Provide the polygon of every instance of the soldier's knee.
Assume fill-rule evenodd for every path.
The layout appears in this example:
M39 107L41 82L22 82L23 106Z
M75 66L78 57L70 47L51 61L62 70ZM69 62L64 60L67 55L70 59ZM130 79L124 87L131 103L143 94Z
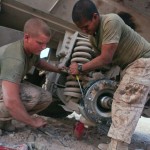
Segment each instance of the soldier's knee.
M41 91L38 89L31 89L31 94L32 98L39 99L41 94Z
M52 96L50 92L43 90L41 93L41 101L46 102L44 103L50 104L52 101Z

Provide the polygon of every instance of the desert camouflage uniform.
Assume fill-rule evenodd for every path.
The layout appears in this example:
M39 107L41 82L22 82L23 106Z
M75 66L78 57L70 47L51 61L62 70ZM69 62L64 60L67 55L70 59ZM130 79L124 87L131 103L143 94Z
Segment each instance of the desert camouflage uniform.
M112 64L119 66L124 73L117 89L115 93L113 98L112 109L112 124L109 131L108 136L113 139L125 142L130 143L132 135L135 129L142 112L148 96L150 83L150 43L147 41L136 32L129 27L124 22L120 17L115 14L108 14L104 15L101 15L101 21L98 32L94 36L90 36L90 40L94 48L101 53L102 45L106 44L117 43L117 48L113 57Z
M20 97L26 109L29 113L30 114L34 114L40 112L40 111L45 109L52 101L52 97L50 93L39 87L30 83L26 82L20 84ZM8 111L4 104L3 100L2 85L2 83L0 79L0 121L4 121L12 119L11 116Z
M144 106L147 100L148 92L149 94L150 78L150 59L148 58L140 58L131 64L124 70L124 74L119 86L114 95L114 98L112 106L112 124L109 131L108 136L114 139L120 140L129 143L131 142L131 138L137 124L142 112Z
M11 116L5 106L3 101L2 84L2 80L11 82L20 85L20 98L24 105L26 110L31 114L33 114L39 112L47 107L52 101L52 99L51 94L40 87L34 85L30 83L25 83L23 79L24 79L24 76L28 73L32 66L34 66L39 61L40 57L39 55L34 55L34 54L30 56L28 55L24 52L23 42L24 41L20 40L13 43L8 44L1 47L0 48L0 121L10 120Z

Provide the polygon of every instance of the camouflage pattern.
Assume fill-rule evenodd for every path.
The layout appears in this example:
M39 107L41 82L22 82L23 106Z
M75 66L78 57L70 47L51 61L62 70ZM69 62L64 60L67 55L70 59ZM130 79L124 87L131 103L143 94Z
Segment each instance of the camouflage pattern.
M140 58L131 64L124 70L124 74L120 83L114 95L114 97L112 107L112 124L109 131L108 136L114 139L129 143L131 142L132 133L133 134L140 117L143 110L143 108L147 100L148 92L149 94L150 78L150 59L148 58Z
M124 142L119 141L114 139L111 139L111 142L108 144L100 143L98 146L99 149L102 150L128 150L128 144Z
M30 83L26 82L25 83L21 83L20 88L20 96L23 103L26 109L31 115L39 112L46 108L52 101L52 97L50 93L39 87ZM5 106L3 101L2 84L1 80L0 82L0 119L1 121L10 120L11 118L11 116Z

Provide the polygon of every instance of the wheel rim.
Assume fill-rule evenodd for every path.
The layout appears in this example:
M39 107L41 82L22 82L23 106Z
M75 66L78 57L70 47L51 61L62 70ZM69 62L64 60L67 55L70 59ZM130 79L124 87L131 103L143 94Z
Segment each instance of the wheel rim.
M84 105L85 111L87 115L89 118L90 119L95 122L99 122L103 120L106 120L111 118L111 106L113 98L113 95L117 87L117 83L113 81L109 80L101 80L94 83L87 89L84 99Z

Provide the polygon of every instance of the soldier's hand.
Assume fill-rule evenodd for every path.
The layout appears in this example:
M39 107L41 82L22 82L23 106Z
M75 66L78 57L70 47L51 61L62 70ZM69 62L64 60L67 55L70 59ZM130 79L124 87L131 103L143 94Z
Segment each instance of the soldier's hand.
M60 71L60 73L63 73L68 74L69 72L69 68L65 66L61 66L63 67L58 67Z
M78 75L79 73L78 68L78 64L75 62L71 63L71 64L69 68L70 74L74 75Z
M47 125L47 121L44 119L40 117L34 117L33 120L33 124L31 125L32 127L37 128L43 127Z

